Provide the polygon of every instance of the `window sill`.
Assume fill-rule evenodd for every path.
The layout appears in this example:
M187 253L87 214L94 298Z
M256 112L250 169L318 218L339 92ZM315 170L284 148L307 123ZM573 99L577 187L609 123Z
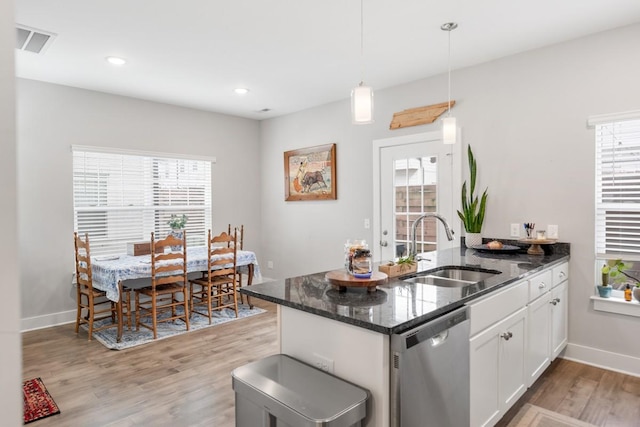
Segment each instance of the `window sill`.
M591 296L590 298L593 302L594 310L614 313L631 316L640 317L640 303L635 299L629 302L622 297L615 296L615 293L623 294L621 292L615 292L610 298L604 298L597 296Z

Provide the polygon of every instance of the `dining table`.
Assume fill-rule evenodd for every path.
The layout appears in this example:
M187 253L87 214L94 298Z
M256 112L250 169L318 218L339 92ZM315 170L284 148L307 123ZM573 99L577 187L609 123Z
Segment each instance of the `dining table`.
M138 279L151 279L151 255L144 255L136 256L125 254L113 255L92 256L91 265L93 284L95 288L105 292L108 299L117 303L118 317L118 325L117 340L120 341L123 333L123 282ZM237 250L236 266L240 273L247 273L247 285L249 286L253 283L253 279L260 279L261 275L256 255L253 251ZM187 273L208 271L208 246L187 247ZM212 259L226 257L221 255L212 257ZM252 307L251 301L247 299L248 304ZM217 268L224 268L227 266L221 265Z

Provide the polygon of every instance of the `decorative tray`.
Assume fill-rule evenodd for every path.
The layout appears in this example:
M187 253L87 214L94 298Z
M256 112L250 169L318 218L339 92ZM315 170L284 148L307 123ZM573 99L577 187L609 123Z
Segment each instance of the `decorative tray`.
M373 271L370 278L356 278L344 270L333 270L335 271L330 271L325 274L325 278L335 287L341 292L345 292L347 287L366 287L369 292L375 292L377 285L384 283L387 279L387 274L379 271Z
M517 246L509 245L505 245L504 244L502 248L490 248L485 245L480 245L476 246L473 246L470 248L481 252L496 253L503 253L516 252L522 249L521 247Z
M531 244L530 248L527 251L528 254L533 255L544 255L544 251L541 247L541 245L546 245L555 244L557 241L557 239L550 239L546 238L544 239L530 238L519 239L519 242Z

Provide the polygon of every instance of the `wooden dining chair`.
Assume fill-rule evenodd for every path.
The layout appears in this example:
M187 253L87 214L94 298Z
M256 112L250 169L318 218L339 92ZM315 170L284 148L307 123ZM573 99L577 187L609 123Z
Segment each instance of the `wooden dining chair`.
M135 296L136 330L139 330L140 326L152 330L154 339L157 339L157 326L159 322L168 322L180 319L184 321L187 330L189 330L189 320L190 314L188 306L187 285L187 258L186 231L183 231L182 240L170 235L163 239L155 241L154 233L151 233L151 286L135 289ZM166 246L175 249L170 252L165 252ZM146 323L141 320L150 317L150 323ZM141 296L148 297L142 301ZM181 306L182 312L177 311ZM179 299L181 293L182 299Z
M77 311L75 331L77 335L81 324L88 324L88 340L90 341L94 332L109 328L118 326L117 309L116 303L107 299L105 292L93 288L90 247L88 232L86 233L84 240L74 231L75 262L77 297ZM94 322L100 320L106 319L111 317L111 322L99 327L94 327ZM82 312L87 312L84 316Z
M243 250L244 230L244 225L242 224L238 227L233 228L237 233L238 238L238 242L237 249L239 250ZM237 267L237 274L236 278L237 278L236 284L238 289L242 286L242 276L241 267ZM230 223L228 226L228 234L231 234L232 229L232 225ZM244 296L240 293L239 295L241 303L244 303Z
M236 281L237 273L237 232L229 233L223 232L213 238L209 229L207 248L209 253L207 272L204 276L190 281L190 303L192 312L207 316L211 325L213 310L221 310L225 308L229 308L235 311L236 317L238 316ZM206 312L203 310L206 305Z

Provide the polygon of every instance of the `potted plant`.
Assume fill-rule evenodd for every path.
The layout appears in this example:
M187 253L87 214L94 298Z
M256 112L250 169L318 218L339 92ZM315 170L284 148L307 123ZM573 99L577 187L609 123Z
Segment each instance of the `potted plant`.
M467 247L477 246L482 244L482 238L481 231L485 215L486 202L488 194L486 188L479 200L475 192L477 171L477 165L470 144L467 151L470 176L470 180L469 191L467 191L467 180L463 183L461 195L462 203L462 211L457 212L464 225L465 231L465 242Z
M634 289L634 297L640 302L640 281L626 272L633 264L625 263L620 259L615 260L608 260L601 269L602 280L602 284L597 286L600 297L606 298L610 297L612 289L609 279L612 279L614 283L621 283L628 279L632 279L635 283L636 289Z
M417 264L413 255L401 257L394 261L390 261L386 264L380 265L378 269L383 272L389 277L395 277L412 273L417 271Z
M605 263L601 269L601 284L597 286L598 291L600 297L606 298L610 297L612 288L609 284L609 276L611 271L611 267Z
M180 215L172 214L169 221L167 222L171 229L170 235L171 235L178 239L182 240L184 235L184 228L186 225L188 218L185 214ZM180 250L182 245L177 245L175 246L171 246L171 250Z
M169 221L168 220L168 224L172 230L183 230L187 222L188 218L185 214L180 215L172 214Z

